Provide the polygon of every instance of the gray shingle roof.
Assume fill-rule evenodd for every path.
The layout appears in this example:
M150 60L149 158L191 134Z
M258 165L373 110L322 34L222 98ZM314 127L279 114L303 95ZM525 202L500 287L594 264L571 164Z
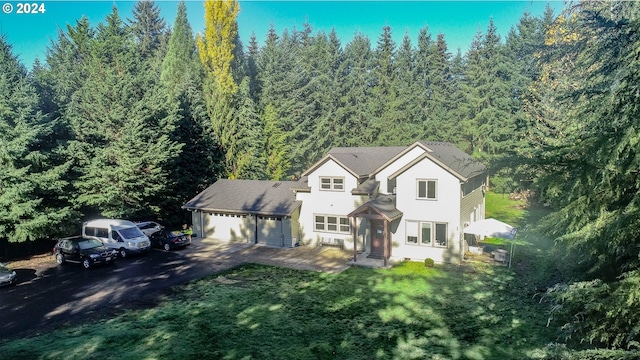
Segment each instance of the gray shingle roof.
M360 176L367 176L398 154L407 148L405 147L337 147L331 149L328 154L331 155L352 171Z
M399 218L403 216L402 212L396 208L396 195L379 195L379 196L365 203L350 213L349 216L356 216L362 213L368 209L372 209L373 210L384 217L388 221L392 221Z
M374 193L379 186L379 181L377 181L373 179L367 179L356 187L350 192L354 195L366 195Z
M429 141L420 141L408 147L340 147L331 149L328 154L332 156L354 173L361 177L369 176L400 154L419 144L423 147L427 148L432 151L428 154L440 162L446 167L467 179L480 174L486 171L486 167L480 162L474 159L469 155L452 144L447 142Z
M295 188L301 185L296 181L237 180L220 179L192 199L183 206L184 209L214 212L226 212L263 215L284 216L291 215L294 210L302 204L295 200L295 195L291 188Z
M480 162L450 143L446 142L424 141L420 141L421 144L431 150L430 155L437 159L457 173L468 179L472 177L483 173L486 171L486 167Z

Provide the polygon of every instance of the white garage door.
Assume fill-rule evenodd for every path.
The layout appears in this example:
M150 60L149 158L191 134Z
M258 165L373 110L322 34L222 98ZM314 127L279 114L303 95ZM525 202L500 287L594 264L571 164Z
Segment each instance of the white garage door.
M264 217L258 216L258 243L264 244L272 246L283 246L283 240L282 236L283 232L282 219L274 217Z
M247 215L217 214L206 214L204 221L205 234L207 238L230 241L252 242L254 238L254 227L252 217Z

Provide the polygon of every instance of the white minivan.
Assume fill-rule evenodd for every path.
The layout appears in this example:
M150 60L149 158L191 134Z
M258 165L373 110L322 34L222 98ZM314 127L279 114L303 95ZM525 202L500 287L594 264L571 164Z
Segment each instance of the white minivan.
M138 226L132 222L127 220L113 219L98 219L83 223L82 234L84 237L98 239L107 247L116 249L121 257L125 257L129 254L148 252L150 249L150 242L148 236L143 233Z

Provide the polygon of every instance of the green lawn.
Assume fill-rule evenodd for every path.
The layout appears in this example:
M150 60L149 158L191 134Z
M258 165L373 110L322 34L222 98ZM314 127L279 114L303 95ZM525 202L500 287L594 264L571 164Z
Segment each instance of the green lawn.
M535 291L538 281L547 274L527 270L539 260L535 243L520 245L522 255L531 254L531 259L521 258L514 269L486 264L442 265L427 270L422 263L404 262L387 271L353 267L340 274L327 274L257 265L248 265L173 289L161 304L150 309L132 311L91 324L61 328L35 337L10 341L0 341L0 354L7 359L196 359L541 359L545 345L555 340L554 329L547 327L546 305L540 303ZM521 207L516 207L522 214L516 216L523 220L528 216Z

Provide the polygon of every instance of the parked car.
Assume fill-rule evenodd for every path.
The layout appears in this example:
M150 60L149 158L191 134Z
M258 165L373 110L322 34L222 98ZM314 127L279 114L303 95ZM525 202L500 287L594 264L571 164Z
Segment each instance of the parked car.
M0 264L0 286L9 285L15 283L17 276L16 272L10 269L5 265L1 263Z
M173 231L163 230L153 233L150 239L152 246L162 248L167 251L171 250L176 248L185 247L191 244L191 241L182 232L178 231Z
M83 223L82 232L83 237L96 239L100 241L108 248L116 249L121 257L125 257L131 254L147 253L150 249L149 237L145 234L131 221L118 219L98 219Z
M102 242L96 239L78 236L60 239L54 247L53 252L57 263L61 265L67 262L81 263L83 267L87 269L98 264L113 264L118 256L118 250L107 248Z
M150 236L156 232L164 229L164 226L156 222L152 221L146 221L142 222L136 223L137 227L140 228L143 233L150 237Z

